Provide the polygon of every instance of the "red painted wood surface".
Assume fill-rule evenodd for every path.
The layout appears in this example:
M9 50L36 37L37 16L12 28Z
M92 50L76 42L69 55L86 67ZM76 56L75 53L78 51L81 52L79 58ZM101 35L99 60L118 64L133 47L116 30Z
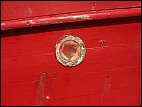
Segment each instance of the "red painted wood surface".
M69 14L65 14L49 16L36 17L32 18L26 18L18 20L2 21L1 26L2 30L5 30L18 28L29 27L45 25L57 24L73 22L81 21L92 20L98 20L103 19L116 18L125 17L140 16L141 12L141 8L139 7L132 7L134 8L130 7L132 8L122 8L118 9L104 10L92 11L84 12L80 12L72 14L71 13Z
M33 1L35 2L25 1L14 2L12 1L2 1L2 20L6 20L17 19L27 17L31 17L47 15L58 14L65 13L69 13L83 11L93 10L110 9L117 8L121 8L126 7L124 8L130 7L141 6L140 2L138 1L129 1L125 2L115 1L117 2L105 1L101 2L97 1L85 1L81 2L71 1L63 1L65 2L59 1L60 2L54 1L47 2L45 1Z
M2 105L37 105L38 100L43 94L43 100L40 101L40 104L47 105L136 105L141 105L141 92L141 88L140 55L141 57L140 48L141 48L140 43L140 17L138 16L136 17L131 17L111 19L107 19L95 21L87 21L45 26L29 28L17 29L2 31L2 48L1 46L2 54L2 75L1 73L2 81ZM82 39L85 44L87 50L86 55L82 63L75 67L68 68L63 66L56 60L55 53L55 47L57 40L66 34L75 35ZM39 87L41 75L44 71L45 74L44 93L39 93L40 89ZM24 17L26 17L22 14L18 16L9 16L3 20ZM78 11L78 9L72 10L73 8L64 7L67 12L74 11ZM111 3L110 7L112 8L113 6L117 7L116 2L109 2ZM105 40L104 45L99 42L100 40ZM133 2L125 2L125 6L130 4ZM63 11L61 7L61 11L53 10L58 13ZM5 2L3 2L6 7L9 5ZM9 11L3 11L3 15L4 14ZM102 7L105 6L102 1ZM91 4L93 2L87 2ZM87 9L82 7L81 9ZM43 14L44 12L38 15ZM58 6L58 2L56 5ZM24 7L24 5L20 8Z

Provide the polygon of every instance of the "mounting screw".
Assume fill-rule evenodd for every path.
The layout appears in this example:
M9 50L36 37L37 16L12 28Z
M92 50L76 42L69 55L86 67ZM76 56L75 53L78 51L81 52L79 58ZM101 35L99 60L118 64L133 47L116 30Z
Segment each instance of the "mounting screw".
M106 43L105 42L105 40L100 40L99 42L102 44Z

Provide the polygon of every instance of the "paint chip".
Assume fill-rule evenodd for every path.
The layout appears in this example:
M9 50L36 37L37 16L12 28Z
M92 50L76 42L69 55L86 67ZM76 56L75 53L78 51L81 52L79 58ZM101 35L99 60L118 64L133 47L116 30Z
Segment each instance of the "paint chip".
M36 23L32 21L34 20L29 20L31 21L27 21L26 24L29 25L35 24Z
M50 97L48 96L46 96L46 99L50 99Z

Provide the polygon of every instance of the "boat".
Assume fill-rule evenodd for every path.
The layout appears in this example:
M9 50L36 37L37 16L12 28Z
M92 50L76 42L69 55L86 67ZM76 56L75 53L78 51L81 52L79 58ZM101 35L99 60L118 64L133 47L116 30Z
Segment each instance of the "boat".
M141 106L141 67L140 63L141 53L141 40L140 42L141 34L141 1L2 1L1 16L1 81L1 105L6 106L75 106L73 105L82 106Z

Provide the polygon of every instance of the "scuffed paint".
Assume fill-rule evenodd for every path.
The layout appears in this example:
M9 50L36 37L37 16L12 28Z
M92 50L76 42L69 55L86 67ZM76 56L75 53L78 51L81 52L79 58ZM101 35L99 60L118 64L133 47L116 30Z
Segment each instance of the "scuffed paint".
M28 21L27 20L26 24L29 25L35 24L36 23L32 20Z
M1 26L5 25L5 23L1 23Z
M108 16L110 16L110 13L108 13Z
M92 20L96 20L112 18L127 17L140 16L141 14L141 8L139 7L134 7L132 8L121 9L107 10L93 11L83 12L72 14L62 14L61 16L61 14L53 16L44 16L31 18L30 20L28 19L16 20L5 21L1 22L6 24L1 24L2 30L12 29L19 28L35 26L47 25L54 24L66 23L73 22L81 21ZM25 24L26 22L26 26Z
M90 16L88 15L75 15L77 16L72 16L60 17L57 19L69 19L67 18L72 19L89 19Z
M30 8L26 8L25 13L25 17L32 17L32 9Z

